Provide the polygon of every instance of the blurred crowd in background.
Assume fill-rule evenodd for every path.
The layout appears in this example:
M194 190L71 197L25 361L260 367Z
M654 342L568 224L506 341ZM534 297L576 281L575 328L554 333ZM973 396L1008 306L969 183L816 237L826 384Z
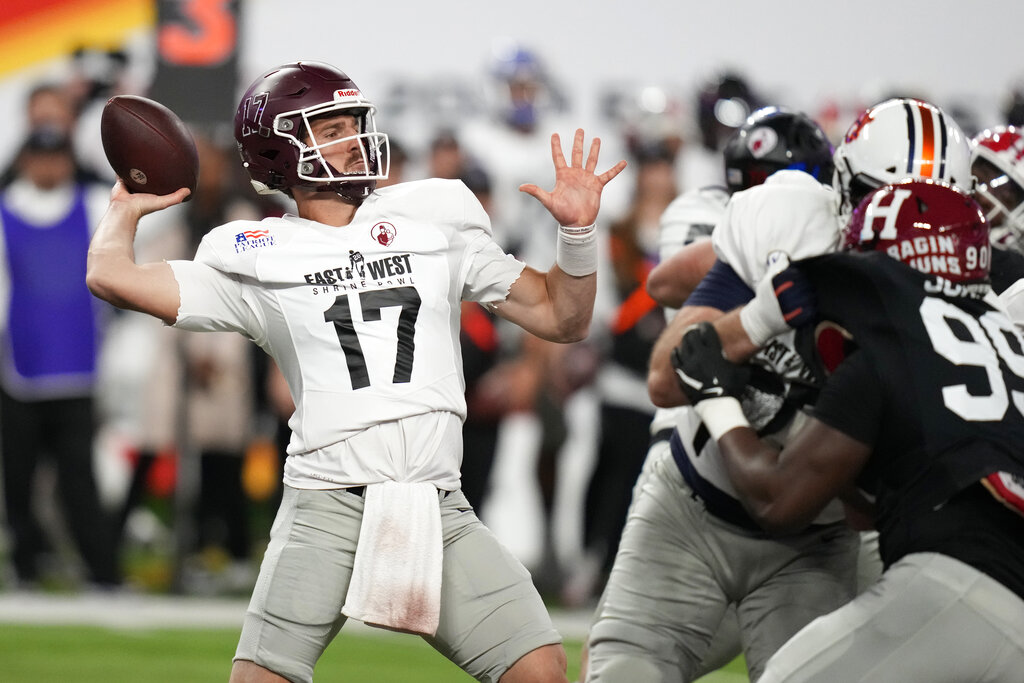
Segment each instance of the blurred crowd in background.
M125 52L81 50L70 59L66 76L36 84L24 99L24 138L3 168L0 213L6 240L16 240L19 224L53 224L67 230L46 259L17 259L23 249L8 247L0 261L0 326L6 332L0 376L0 424L4 507L0 583L2 590L131 590L248 596L278 502L292 403L278 371L257 348L236 334L184 335L144 315L111 309L74 288L85 262L88 230L96 225L114 179L99 142L99 114L110 95L151 93L127 78L129 58ZM647 450L652 406L645 387L648 355L666 320L645 289L646 276L656 261L659 218L671 200L688 188L724 184L721 150L732 132L759 106L785 106L738 72L722 71L688 92L646 85L607 92L591 107L602 119L587 130L602 135L602 160L627 159L630 167L605 192L600 231L604 241L597 312L588 340L567 346L547 343L506 325L475 304L464 305L462 338L467 400L463 488L483 520L499 534L522 523L524 512L501 489L529 487L535 492L536 539L519 545L542 593L561 605L586 606L599 594L615 552L635 481ZM540 204L517 189L525 181L551 187L550 134L571 137L579 107L559 84L564 75L529 46L511 44L485 65L475 82L393 82L383 90L363 92L378 108L378 126L391 137L390 183L427 177L460 178L487 208L499 243L531 264L553 262L555 230ZM238 160L227 111L221 125L197 124L192 128L200 158L199 186L191 202L144 218L135 244L139 261L191 257L206 230L233 219L257 219L290 211L287 197L259 196L252 190ZM970 137L988 126L1024 123L1024 92L1007 89L997 121L960 103L941 102ZM912 92L878 92L872 101L821 101L809 114L836 140L862 109L890 96L930 96ZM33 317L24 311L49 303L19 299L19 278L59 279L77 302ZM528 473L512 482L502 479L510 472Z

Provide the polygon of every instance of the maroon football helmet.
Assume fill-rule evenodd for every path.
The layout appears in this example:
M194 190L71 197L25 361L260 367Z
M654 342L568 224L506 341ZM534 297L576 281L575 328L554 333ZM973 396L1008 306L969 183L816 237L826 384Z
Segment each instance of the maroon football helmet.
M374 105L363 97L357 86L346 74L327 64L315 62L295 62L267 71L253 82L242 97L235 116L235 137L243 162L257 191L262 194L289 190L295 187L317 191L334 191L348 201L359 202L373 191L377 180L387 179L387 162L381 159L389 159L387 135L376 131ZM316 117L340 114L354 115L359 131L357 135L321 142L314 138L310 121ZM362 154L364 172L344 173L331 166L321 152L325 147L357 140Z
M981 207L966 193L945 182L925 180L908 180L878 188L865 197L854 211L842 237L842 248L864 251L882 251L921 272L937 275L955 283L988 280L990 261L989 226Z

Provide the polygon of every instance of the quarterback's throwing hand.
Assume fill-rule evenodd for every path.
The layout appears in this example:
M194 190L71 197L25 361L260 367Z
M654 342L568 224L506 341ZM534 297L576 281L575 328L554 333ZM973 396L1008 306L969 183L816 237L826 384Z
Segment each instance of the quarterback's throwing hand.
M533 184L523 184L518 189L538 199L562 226L589 226L595 223L600 207L600 199L603 187L621 172L626 166L626 161L620 161L610 169L600 175L596 174L601 139L593 138L585 165L583 160L584 130L577 129L574 136L570 164L566 163L558 133L551 136L551 148L556 177L554 188L549 192Z
M703 322L689 328L684 334L680 343L672 352L671 360L679 381L679 385L691 404L695 406L703 400L730 396L738 398L749 380L750 371L748 366L735 364L724 357L720 340L716 331L710 322Z

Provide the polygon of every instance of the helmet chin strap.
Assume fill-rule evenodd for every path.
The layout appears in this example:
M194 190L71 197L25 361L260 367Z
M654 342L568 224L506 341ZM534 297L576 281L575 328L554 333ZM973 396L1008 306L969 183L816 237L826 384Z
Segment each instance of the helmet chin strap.
M372 193L376 185L375 181L353 181L342 186L333 188L335 194L345 202L358 206Z

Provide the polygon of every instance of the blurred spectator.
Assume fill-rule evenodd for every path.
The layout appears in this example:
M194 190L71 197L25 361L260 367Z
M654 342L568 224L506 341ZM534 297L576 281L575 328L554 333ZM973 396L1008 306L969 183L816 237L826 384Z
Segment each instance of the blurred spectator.
M18 581L30 585L42 578L40 561L47 548L47 537L34 513L37 469L47 456L53 462L64 520L84 563L88 582L101 586L115 586L122 582L114 524L100 502L94 475L93 440L95 431L94 396L103 311L108 310L88 292L84 282L87 250L91 231L104 211L109 188L76 182L72 143L66 129L45 126L31 130L16 159L13 179L0 195L0 220L3 232L0 266L4 305L2 312L4 328L0 382L0 452L2 456L7 522L11 530L13 563Z
M251 562L252 541L249 504L243 485L243 466L255 425L253 368L250 358L251 345L240 335L225 332L205 335L191 335L181 340L187 367L186 396L188 435L190 445L200 458L199 493L195 508L195 542L193 550L199 553L187 567L184 587L191 592L249 592L255 579L255 568Z
M118 49L99 49L82 47L72 53L71 76L67 86L74 100L77 114L74 138L76 155L86 167L92 169L106 181L114 182L114 173L107 162L100 137L96 133L99 129L103 109L108 99L114 95L143 94L141 85L133 83L129 73L130 63L128 53Z
M733 132L741 126L752 112L761 106L761 99L742 74L726 70L704 82L697 90L695 105L700 144L686 146L680 159L683 190L714 185L725 185L721 163L721 151Z
M559 132L564 144L576 127L563 117L568 104L539 55L525 45L501 42L496 44L488 72L491 117L471 122L459 132L459 142L465 155L479 162L491 179L492 199L489 209L495 238L507 251L528 262L553 262L555 245L550 238L550 216L528 195L517 190L525 181L548 187L555 181L549 161L552 132ZM531 394L525 398L540 429L535 472L541 500L541 523L540 556L533 566L534 581L543 594L559 594L563 572L555 551L553 522L559 455L571 434L565 415L565 403L589 377L592 367L580 375L570 369L578 366L586 369L590 362L576 363L590 353L582 344L551 344L514 328L508 341L502 334L503 344L515 356L495 370L517 378L509 385ZM509 397L509 404L518 405L523 397ZM499 333L510 328L501 325Z
M661 143L637 136L632 147L632 162L636 168L636 182L632 206L626 216L610 226L611 306L605 321L605 328L599 332L602 351L596 382L600 403L600 427L596 462L587 487L584 505L584 559L567 585L563 597L569 605L583 604L600 593L613 563L631 499L632 488L642 468L649 444L649 428L655 409L647 393L646 380L648 360L654 344L665 326L665 317L657 303L646 292L647 276L657 261L657 242L660 216L676 195L674 175L675 146L669 138Z
M467 416L463 424L464 445L461 472L462 490L477 513L481 517L495 459L501 418L509 412L514 404L525 410L530 403L521 400L516 404L515 392L511 389L505 367L500 365L502 354L499 319L488 310L472 302L463 302L460 335L464 376L466 384ZM462 180L480 201L485 210L490 211L492 205L490 176L464 152L455 133L441 128L430 142L426 173L430 177Z
M242 484L246 455L257 426L255 394L257 363L253 346L235 334L183 335L147 315L125 313L153 351L143 371L141 425L137 428L135 469L120 518L126 523L156 489L154 477L173 462L173 487L177 509L185 509L187 527L174 530L184 538L177 551L185 554L181 588L193 592L248 592L256 572L251 563L253 540L249 500ZM148 255L157 258L179 258L193 255L201 239L210 228L236 219L257 219L262 216L234 158L234 148L219 138L217 132L193 129L200 165L198 186L192 200L180 206L175 229L166 229L161 240L149 243ZM194 471L180 458L193 455L199 459Z
M464 153L478 162L491 177L493 189L492 225L496 239L506 250L528 259L535 256L545 262L552 259L554 249L546 229L550 220L529 196L517 190L522 183L531 182L548 187L554 181L553 169L549 166L551 132L559 132L564 142L575 128L561 117L566 103L554 86L545 66L535 52L523 46L502 44L496 47L487 80L490 88L490 116L472 121L459 131L459 143ZM534 254L533 250L545 250Z
M76 127L78 115L77 103L73 94L67 86L54 82L44 82L35 86L30 90L25 103L25 114L28 131L46 128L59 131L73 139L73 133ZM76 182L87 183L97 181L99 177L95 170L81 163L76 153L74 157L74 175ZM18 175L17 160L13 160L0 176L0 186L5 187L15 180Z
M1018 85L1012 89L1006 98L1005 104L1003 108L1004 119L1006 124L1018 127L1024 127L1024 85Z

